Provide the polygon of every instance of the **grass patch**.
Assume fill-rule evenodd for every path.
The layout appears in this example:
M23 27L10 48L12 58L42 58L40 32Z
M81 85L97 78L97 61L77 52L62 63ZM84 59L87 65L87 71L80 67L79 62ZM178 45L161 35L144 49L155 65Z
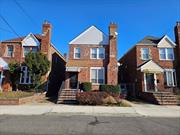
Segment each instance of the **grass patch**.
M18 91L12 91L10 92L0 92L0 99L16 99L30 96L34 95L34 92L30 92Z

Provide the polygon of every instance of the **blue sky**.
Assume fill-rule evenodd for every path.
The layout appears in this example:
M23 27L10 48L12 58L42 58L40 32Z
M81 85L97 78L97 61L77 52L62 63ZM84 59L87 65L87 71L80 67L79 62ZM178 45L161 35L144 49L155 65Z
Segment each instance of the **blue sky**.
M61 53L68 53L68 43L74 38L87 28L92 25L94 25L107 34L108 34L108 26L110 22L115 22L118 26L118 59L136 43L140 40L145 36L150 35L160 37L166 34L174 40L174 27L177 21L180 21L180 0L16 0L23 8L26 11L24 12L19 8L14 0L0 0L0 13L9 23L20 36L24 36L31 32L36 34L41 33L42 25L43 21L47 20L52 23L53 28L52 31L52 42ZM13 33L12 33L10 28L5 24L0 17L0 41L7 39L18 37Z

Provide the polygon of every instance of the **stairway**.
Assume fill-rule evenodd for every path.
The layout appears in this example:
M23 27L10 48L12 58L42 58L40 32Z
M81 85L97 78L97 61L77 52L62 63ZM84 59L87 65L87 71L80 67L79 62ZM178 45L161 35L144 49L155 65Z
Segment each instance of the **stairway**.
M153 95L155 99L157 104L162 105L177 105L177 99L175 95L171 92L154 92Z
M62 89L59 93L57 101L57 104L61 104L59 103L64 104L76 104L77 102L76 97L76 93L79 91L76 89Z

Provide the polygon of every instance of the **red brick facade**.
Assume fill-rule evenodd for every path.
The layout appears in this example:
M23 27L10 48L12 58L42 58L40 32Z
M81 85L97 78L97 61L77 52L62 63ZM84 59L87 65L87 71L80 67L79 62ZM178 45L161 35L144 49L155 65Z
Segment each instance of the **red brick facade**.
M157 43L153 45L152 44L144 43L139 44L139 43L129 50L119 61L121 64L121 66L119 68L120 73L119 77L119 81L122 85L123 83L127 84L130 84L135 86L135 92L137 96L139 94L137 93L143 92L145 88L144 75L144 73L137 69L146 62L146 60L142 60L142 56L141 49L144 48L149 48L150 52L149 51L150 59L162 68L165 69L176 69L176 77L178 81L179 76L177 66L178 68L178 58L180 57L177 53L179 49L180 48L178 44L177 45L173 50L174 50L174 60L160 60L159 48L157 46L158 42L160 42L162 38L158 38L160 39L156 39L156 41ZM165 84L165 80L164 73L155 73L156 75L156 79L157 87L158 91L164 91L170 87ZM130 89L130 91L131 96L133 92ZM177 42L178 40L179 41L180 34L177 41L177 39L176 37ZM142 42L144 40L143 38Z
M44 22L42 28L42 32L41 36L40 34L33 35L38 41L40 44L38 48L40 48L38 50L47 55L47 57L51 63L51 69L44 79L44 82L48 84L46 89L48 89L48 93L50 96L57 95L57 91L59 90L61 84L64 79L65 75L65 66L66 62L64 58L56 49L51 43L51 24L47 22ZM17 61L15 62L22 63L24 60L24 51L23 47L22 42L26 37L20 37L18 38L12 39L0 42L0 57L5 61L8 63L12 61ZM9 78L8 70L4 70L3 76L5 76L5 78L3 80L1 87L3 91L8 91L12 90L12 85ZM13 53L12 57L7 56L7 52L8 46L12 46L13 48ZM32 49L31 46L30 49Z
M86 44L70 44L69 47L69 57L68 62L66 67L76 67L80 68L80 72L76 73L78 74L78 80L80 83L85 82L91 82L90 71L92 67L103 67L104 69L104 84L117 85L118 81L117 80L118 73L117 60L117 35L115 35L115 33L117 30L117 26L114 24L110 24L109 29L109 33L111 33L111 35L109 35L109 44L107 45L102 45L96 44L98 45ZM91 48L104 48L105 50L105 58L103 59L92 59L90 58L91 53L90 55ZM74 48L80 48L81 52L81 56L80 59L74 59ZM69 87L70 80L69 76L70 77L71 72L66 72L66 87ZM92 87L93 90L98 90L100 85L98 84L93 84Z

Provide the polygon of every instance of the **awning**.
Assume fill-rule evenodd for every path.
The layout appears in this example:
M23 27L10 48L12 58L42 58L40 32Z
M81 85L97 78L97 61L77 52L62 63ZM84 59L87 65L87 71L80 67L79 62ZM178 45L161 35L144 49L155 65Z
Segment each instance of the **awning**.
M8 70L9 69L8 64L6 61L5 62L3 58L0 58L0 68L1 72L3 70Z
M137 70L140 70L141 72L148 73L160 73L164 72L164 69L154 62L155 61L149 60L150 61L146 62L140 66L139 66Z
M66 72L80 72L80 67L66 67Z

